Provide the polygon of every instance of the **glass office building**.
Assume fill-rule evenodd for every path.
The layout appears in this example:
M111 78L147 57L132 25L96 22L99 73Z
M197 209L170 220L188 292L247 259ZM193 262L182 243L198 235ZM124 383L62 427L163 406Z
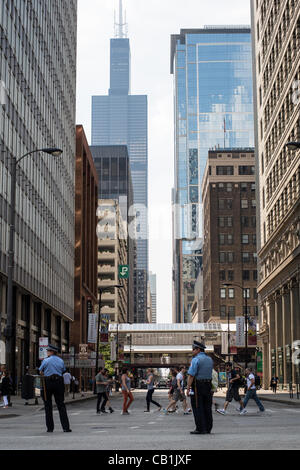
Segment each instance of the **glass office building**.
M16 202L14 286L14 306L17 318L16 330L17 334L16 345L18 376L25 374L25 365L33 371L39 363L39 336L48 336L50 342L67 351L69 344L69 324L74 318L75 170L75 158L76 132L75 128L76 82L77 4L77 0L51 0L50 2L0 1L0 81L5 95L0 107L0 334L5 325L6 299L6 289L8 266L9 230L8 219L10 203L11 159L20 157L28 152L42 148L59 147L64 153L59 157L36 153L22 160L18 166Z
M191 296L195 280L201 267L202 257L202 224L201 185L208 154L208 150L222 148L248 148L254 146L253 96L252 87L251 31L249 27L208 26L201 29L181 30L180 34L171 36L171 72L174 76L175 110L175 176L173 202L176 208L174 212L174 270L173 274L174 288L174 302L173 319L177 321L190 321Z
M111 52L110 81L109 96L92 96L92 146L126 145L128 149L132 181L135 210L137 217L137 256L136 263L137 267L136 280L136 302L135 321L145 322L147 317L147 291L148 269L148 217L147 213L148 203L148 120L147 95L130 95L130 47L129 38L122 38L111 39L110 48Z

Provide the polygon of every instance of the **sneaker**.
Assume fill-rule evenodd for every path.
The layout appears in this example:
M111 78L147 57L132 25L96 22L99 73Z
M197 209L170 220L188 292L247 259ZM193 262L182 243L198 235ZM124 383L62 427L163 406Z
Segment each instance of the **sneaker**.
M150 410L144 410L144 412L150 412Z
M265 413L265 410L258 410L258 413L261 414Z
M101 413L104 414L108 414L108 412L104 410L101 410Z
M193 412L192 411L192 409L190 408L186 411L189 413Z
M109 408L110 413L113 413L115 411L111 408Z
M216 410L219 414L226 415L226 411L223 409L218 409Z
M239 406L238 408L237 406L236 411L241 412L242 410Z
M185 412L182 414L186 415L189 415L189 412Z
M244 409L240 412L240 415L243 415L247 413L247 411L248 410Z

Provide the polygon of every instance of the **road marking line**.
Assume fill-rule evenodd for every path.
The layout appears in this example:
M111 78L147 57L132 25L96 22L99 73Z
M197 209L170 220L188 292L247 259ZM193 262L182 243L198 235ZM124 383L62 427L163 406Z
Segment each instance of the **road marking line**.
M132 426L134 427L130 427L130 429L138 429L141 427L139 426Z

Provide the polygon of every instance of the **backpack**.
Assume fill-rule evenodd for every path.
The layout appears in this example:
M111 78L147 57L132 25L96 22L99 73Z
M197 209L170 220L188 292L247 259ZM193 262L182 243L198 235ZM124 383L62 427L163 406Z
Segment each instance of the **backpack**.
M244 387L246 385L246 381L245 377L244 377L240 375L240 378L237 382L239 387Z

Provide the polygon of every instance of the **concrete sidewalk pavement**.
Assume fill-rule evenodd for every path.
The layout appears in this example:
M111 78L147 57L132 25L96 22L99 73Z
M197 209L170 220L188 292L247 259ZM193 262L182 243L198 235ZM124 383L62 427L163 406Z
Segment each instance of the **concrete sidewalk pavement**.
M260 400L265 401L294 406L296 407L300 407L300 398L297 400L297 394L294 392L293 398L291 398L289 392L285 391L277 391L277 393L274 393L270 390L261 389L256 392ZM220 390L214 394L215 399L221 398L225 401L226 392L227 388ZM241 396L243 396L242 389L241 390Z
M35 404L35 399L29 400L26 406L26 400L18 396L11 396L11 400L12 406L6 409L0 406L0 418L12 418L18 416L26 415L31 413L38 412L44 409L43 401L41 397L38 397L38 404ZM77 393L73 400L73 394L70 393L65 399L65 404L69 405L82 402L89 400L95 399L96 395L92 392L88 391L90 392ZM56 406L54 399L53 398L53 407L55 410Z

